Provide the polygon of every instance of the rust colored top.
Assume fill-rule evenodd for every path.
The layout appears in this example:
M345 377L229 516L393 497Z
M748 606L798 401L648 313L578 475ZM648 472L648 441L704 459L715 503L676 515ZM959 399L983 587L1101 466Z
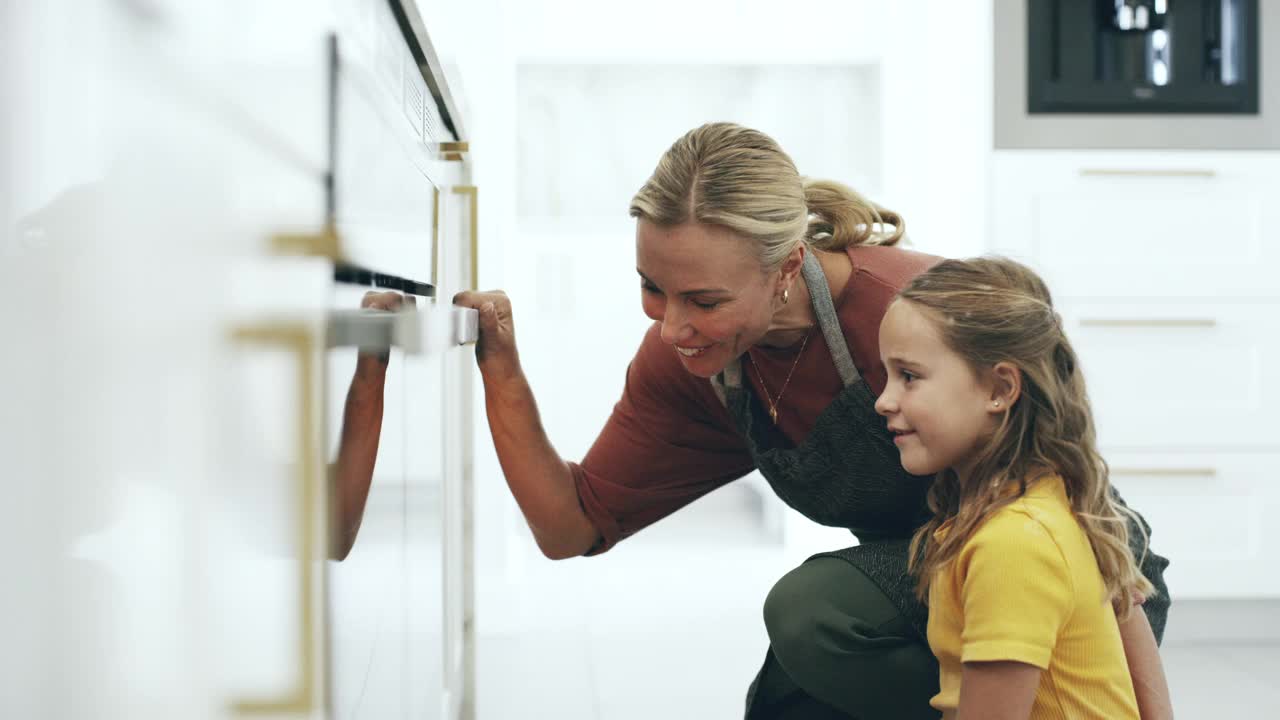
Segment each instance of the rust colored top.
M754 470L754 462L743 440L707 379L696 377L683 368L674 349L661 340L657 322L647 332L627 372L623 393L602 431L581 463L570 463L581 505L603 539L589 554L597 554L709 492ZM847 250L853 269L846 285L833 301L855 365L876 395L886 386L886 372L879 359L878 336L880 321L898 290L941 258L895 247L855 247ZM769 388L779 388L796 362L794 375L778 408L777 428L787 445L800 445L821 413L844 388L822 333L813 331L797 363L800 342L788 348L751 347L744 365L744 378L759 397L764 397L753 363Z

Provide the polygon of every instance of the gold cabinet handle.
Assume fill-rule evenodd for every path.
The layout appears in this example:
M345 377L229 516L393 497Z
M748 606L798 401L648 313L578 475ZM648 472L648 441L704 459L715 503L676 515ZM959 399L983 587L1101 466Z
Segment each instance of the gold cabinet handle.
M1118 467L1109 469L1111 475L1127 476L1158 477L1172 476L1177 477L1217 477L1217 468L1209 467L1198 468L1194 467L1174 468L1143 467Z
M272 236L270 246L273 253L283 255L300 255L326 258L334 262L344 262L345 258L340 235L332 223L327 223L322 229L313 233L280 233Z
M440 242L440 191L438 187L433 187L432 212L432 241L431 251L432 267L430 283L434 288L439 288Z
M1211 178L1216 177L1216 170L1205 168L1081 168L1080 175L1086 177L1188 177Z
M464 154L469 153L469 142L465 141L460 141L456 142L441 142L438 147L442 159L446 161L462 161Z
M470 289L479 290L478 277L478 187L471 185L467 186L453 186L453 193L463 195L469 195L471 200L470 205Z
M280 347L290 350L296 356L299 399L298 411L297 474L294 481L298 506L298 554L297 569L299 581L298 676L294 687L279 697L235 700L231 705L236 715L310 714L316 709L318 652L315 634L315 573L312 565L323 542L324 527L315 520L320 490L318 447L313 433L317 416L313 391L316 375L315 358L316 340L311 330L304 324L279 323L235 327L230 334L235 344Z
M1216 319L1212 318L1085 318L1080 320L1080 325L1084 327L1109 327L1116 328L1120 327L1137 328L1145 327L1152 328L1211 328L1217 325Z

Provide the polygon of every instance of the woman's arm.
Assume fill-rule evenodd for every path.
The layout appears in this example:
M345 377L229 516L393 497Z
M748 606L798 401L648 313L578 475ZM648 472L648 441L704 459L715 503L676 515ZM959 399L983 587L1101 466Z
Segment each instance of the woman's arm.
M1167 682L1153 631L1145 614L1141 608L1135 608L1130 614L1129 618L1120 624L1120 631L1127 662L1132 679L1142 720L1170 720L1174 716Z
M1025 720L1029 718L1040 681L1041 669L1033 665L1012 661L994 661L990 662L967 662L963 664L959 701L956 716L956 720Z
M501 291L483 293L463 292L453 298L456 305L478 309L480 316L480 335L476 351L485 392L486 411L497 456L510 489L528 524L541 551L549 558L562 559L584 555L596 544L600 535L581 506L570 468L552 446L543 428L534 396L521 367L515 342L511 303Z

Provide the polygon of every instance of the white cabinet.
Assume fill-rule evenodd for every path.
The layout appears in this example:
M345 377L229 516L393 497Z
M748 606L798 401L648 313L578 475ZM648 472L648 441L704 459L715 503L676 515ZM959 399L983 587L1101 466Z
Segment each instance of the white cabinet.
M1062 152L1000 151L994 153L991 215L994 234L991 249L1031 263L1044 273L1057 297L1220 298L1280 296L1280 283L1269 270L1280 261L1280 243L1275 242L1276 227L1280 225L1280 153Z
M1272 519L1280 509L1280 488L1272 478L1280 455L1269 453L1162 452L1156 453L1108 452L1112 482L1130 505L1139 510L1153 527L1152 547L1171 561L1165 577L1175 597L1227 597L1280 596L1280 576L1268 571L1280 547Z
M32 528L21 540L27 556L6 586L26 589L6 598L6 614L27 627L9 634L11 652L31 658L0 694L0 715L7 717L225 718L268 706L284 717L309 717L323 712L324 638L320 351L332 272L324 262L267 255L274 232L318 227L324 216L323 178L281 158L258 135L232 123L172 78L174 59L152 41L163 25L140 21L126 4L41 3L13 10L6 18L25 38L65 50L22 85L6 87L7 112L27 144L19 154L3 156L5 175L30 178L15 201L16 223L3 229L33 241L1 262L6 319L7 349L3 375L30 387L5 410L6 477L40 489L20 505ZM92 87L110 102L79 104L75 89Z
M1265 526L1280 496L1271 477L1280 444L1272 408L1280 398L1280 387L1269 370L1280 361L1280 286L1273 269L1280 260L1275 228L1280 226L1280 153L998 151L994 153L991 250L1028 263L1045 276L1085 372L1104 456L1111 464L1113 482L1154 527L1154 549L1172 560L1167 579L1174 597L1280 596L1280 584L1260 569L1280 547L1280 539Z
M386 2L187 3L154 2L38 3L0 9L0 96L5 98L0 296L5 342L0 371L9 381L0 409L6 488L19 486L0 523L22 548L0 602L6 639L0 716L42 718L459 718L468 707L468 523L471 353L455 341L448 298L469 283L475 238L467 225L437 223L436 190L467 208L466 163L440 163L425 141L426 80L399 75L400 95L347 86L347 156L331 155L331 44L336 12L387 10ZM356 308L365 289L336 284L329 221L337 217L337 246L376 271L440 285L442 300L420 301L422 342L394 349L377 468L362 534L347 564L328 561L328 466L356 351L326 347L336 315ZM330 203L329 169L346 156L345 204ZM453 270L436 269L436 256L454 259Z
M1112 449L1223 450L1280 452L1280 439L1274 409L1280 401L1280 382L1268 369L1280 366L1280 298L1251 301L1156 299L1095 300L1069 299L1058 302L1065 328L1079 356L1086 377L1102 446Z

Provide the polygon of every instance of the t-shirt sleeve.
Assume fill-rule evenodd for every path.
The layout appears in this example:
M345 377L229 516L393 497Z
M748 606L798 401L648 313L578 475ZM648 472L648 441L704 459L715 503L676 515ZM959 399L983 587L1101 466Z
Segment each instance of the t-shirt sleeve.
M963 611L962 662L985 661L1016 661L1047 669L1060 631L1071 613L1073 592L1067 562L1052 534L1039 520L1020 512L1008 512L996 516L979 529L958 557Z
M601 534L601 540L588 554L603 553L618 542L711 491L750 472L755 466L749 452L707 379L692 376L681 365L674 352L660 340L657 324L651 327L629 367L623 394L594 444L580 463L569 463L583 510Z

